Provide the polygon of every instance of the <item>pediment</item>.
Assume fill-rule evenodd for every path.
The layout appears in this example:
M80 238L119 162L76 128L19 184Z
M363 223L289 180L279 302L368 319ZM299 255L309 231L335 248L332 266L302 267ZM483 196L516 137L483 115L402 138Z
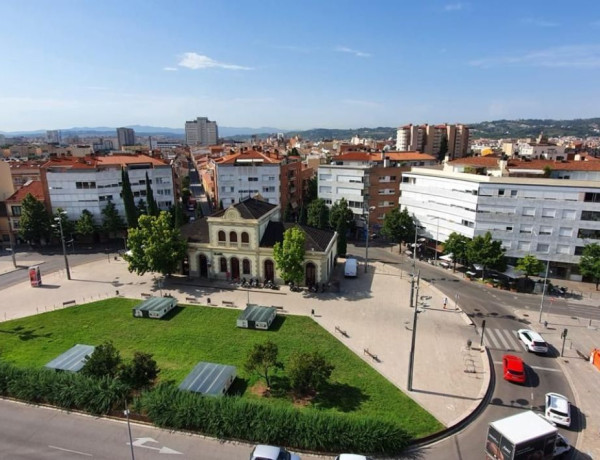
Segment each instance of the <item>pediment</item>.
M232 206L232 207L228 208L223 215L223 219L228 220L241 220L242 218L241 214L240 213L236 208Z

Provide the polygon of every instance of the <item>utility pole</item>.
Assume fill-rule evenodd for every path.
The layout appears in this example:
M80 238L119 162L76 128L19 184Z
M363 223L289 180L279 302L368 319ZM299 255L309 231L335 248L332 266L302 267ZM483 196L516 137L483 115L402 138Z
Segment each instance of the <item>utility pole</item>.
M71 280L71 278L69 266L66 249L65 241L63 231L62 221L62 217L59 215L60 216L54 218L54 220L58 223L62 245L63 252L67 277L68 280ZM60 213L63 214L67 214L65 213Z
M539 319L538 322L541 323L542 321L542 317L544 301L545 293L546 291L547 281L549 270L549 265L550 261L548 258L546 269L544 281L543 286L543 290L541 300L539 315Z
M10 250L11 252L12 260L14 268L18 268L17 266L15 253L14 242L14 236L11 228L10 227L9 232ZM12 228L12 223L11 226Z
M414 297L415 302L414 303L413 326L412 331L411 345L409 359L409 367L408 372L407 387L408 391L412 391L413 387L413 380L414 358L416 339L416 333L418 313L418 288L420 277L420 270L419 272L416 287L417 292L415 297L413 294L414 278L414 273L411 283L411 303Z
M366 222L365 243L365 259L364 272L367 273L368 269L368 258L369 236L369 209L367 209L366 212Z

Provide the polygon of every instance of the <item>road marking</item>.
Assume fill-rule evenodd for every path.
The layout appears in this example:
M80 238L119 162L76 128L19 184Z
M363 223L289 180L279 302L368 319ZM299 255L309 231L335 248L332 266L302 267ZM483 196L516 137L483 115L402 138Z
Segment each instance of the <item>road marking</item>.
M66 452L73 453L85 456L93 457L93 455L88 453L82 452L77 451L59 447L50 445L47 447L54 449Z
M136 447L140 447L153 450L159 451L160 454L177 454L182 455L182 453L164 446L160 448L143 445L147 442L159 443L152 438L147 437L145 438L138 438L132 443L127 443L128 445L132 445Z
M531 366L527 365L527 367L531 368L531 369L547 371L556 372L563 372L559 369L548 368L536 366ZM501 361L494 361L492 362L496 365L503 365L503 362Z

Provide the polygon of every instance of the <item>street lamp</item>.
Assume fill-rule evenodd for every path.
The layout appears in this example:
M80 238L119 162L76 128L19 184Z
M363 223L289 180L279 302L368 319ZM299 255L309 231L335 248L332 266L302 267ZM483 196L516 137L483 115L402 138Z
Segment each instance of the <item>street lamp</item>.
M407 387L408 391L412 391L413 374L414 364L414 358L416 342L416 333L418 313L418 293L419 279L416 286L417 293L414 304L413 323L411 342L411 346L409 356L409 365L407 383ZM411 283L411 306L412 306L414 287L414 280L415 276L413 271ZM420 280L420 271L418 277Z
M545 294L546 290L548 274L549 272L549 265L550 261L548 258L546 269L544 280L543 289L541 300L539 315L539 319L538 322L541 323L542 321L542 317L544 301Z
M435 241L434 258L435 262L437 263L438 250L437 251L438 246L439 236L439 216L428 215L428 217L435 219L436 219L436 237Z
M364 213L366 216L366 227L365 246L366 250L365 251L365 261L364 272L367 273L368 267L368 256L369 234L370 231L369 226L369 218L370 212L375 210L376 209L373 205L366 210L365 209Z
M60 231L60 235L61 239L64 258L67 277L68 280L71 280L69 265L67 256L64 236L62 222L62 215L68 214L64 211L59 213L59 216L53 219L58 223L58 227ZM55 228L56 228L56 225L51 225Z

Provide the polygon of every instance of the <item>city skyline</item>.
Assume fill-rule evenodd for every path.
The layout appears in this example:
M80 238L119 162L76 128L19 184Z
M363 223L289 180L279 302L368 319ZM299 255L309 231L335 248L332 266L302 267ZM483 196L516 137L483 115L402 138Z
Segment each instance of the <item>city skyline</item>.
M199 4L193 2L159 3L105 1L100 4L57 1L49 10L41 0L6 4L0 42L8 44L3 51L5 70L0 77L0 131L53 130L76 126L109 126L150 125L182 129L186 121L205 115L222 126L259 128L266 125L288 130L398 126L408 123L471 123L501 119L548 118L563 119L597 117L600 98L595 84L600 77L600 4L584 0L577 9L561 2L506 2L482 6L474 2L435 1L422 5L381 1L364 10L364 3L326 4L311 1L301 4L216 2Z

